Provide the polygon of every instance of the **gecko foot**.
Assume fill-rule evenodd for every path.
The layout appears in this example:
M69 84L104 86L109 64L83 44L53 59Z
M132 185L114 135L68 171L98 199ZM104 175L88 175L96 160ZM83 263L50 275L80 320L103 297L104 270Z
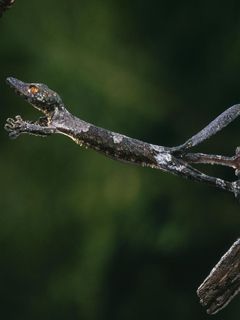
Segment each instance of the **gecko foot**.
M8 118L4 127L7 132L8 130L9 136L10 138L14 139L18 137L19 135L25 131L27 127L27 123L21 118L22 117L18 115L14 118Z
M234 160L236 171L235 169L235 174L240 180L240 149L239 145L236 149L236 157L235 155Z

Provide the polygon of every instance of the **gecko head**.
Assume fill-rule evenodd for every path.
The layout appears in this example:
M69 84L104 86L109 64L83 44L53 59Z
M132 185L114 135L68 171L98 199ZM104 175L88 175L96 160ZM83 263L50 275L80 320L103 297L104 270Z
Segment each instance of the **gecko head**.
M12 77L7 77L6 81L15 91L19 96L22 96L34 107L45 114L47 116L51 116L56 110L60 110L63 108L63 104L62 100L58 94L49 88L47 85L39 83L26 83Z

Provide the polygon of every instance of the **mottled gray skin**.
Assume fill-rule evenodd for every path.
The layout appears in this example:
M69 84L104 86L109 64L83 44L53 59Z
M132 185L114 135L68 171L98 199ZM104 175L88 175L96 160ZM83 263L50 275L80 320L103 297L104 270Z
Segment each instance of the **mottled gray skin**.
M13 77L9 77L6 81L15 91L17 95L21 96L29 103L38 110L45 114L45 116L51 116L55 110L63 110L64 106L61 97L57 93L50 89L47 85L39 83L25 83Z
M237 171L240 167L240 154L231 157L227 157L195 153L188 153L187 150L207 139L223 128L236 118L240 112L240 105L236 105L228 109L197 134L192 137L180 146L171 148L162 146L154 145L117 133L95 126L80 119L72 115L66 108L60 96L44 84L38 83L26 83L12 77L8 77L6 82L14 89L16 93L24 98L35 108L45 115L36 122L25 121L19 116L14 117L16 119L8 118L5 127L11 138L15 138L24 133L41 136L47 136L56 133L62 134L68 136L78 144L82 146L91 148L112 158L120 161L159 169L194 180L208 183L218 188L232 192L237 196L239 195L239 185L238 181L232 183L221 179L209 176L190 166L189 163L202 163L219 164L232 167Z

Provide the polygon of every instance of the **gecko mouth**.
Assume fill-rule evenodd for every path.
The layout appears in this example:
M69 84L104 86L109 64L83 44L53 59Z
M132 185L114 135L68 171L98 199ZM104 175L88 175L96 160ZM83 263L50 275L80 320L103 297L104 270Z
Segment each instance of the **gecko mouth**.
M26 98L26 96L23 91L23 90L25 86L23 82L17 79L12 77L8 77L6 80L6 82L12 89L13 87L14 92L18 95Z
M27 98L23 93L19 91L15 88L13 88L15 93L19 96L26 98Z
M12 87L16 87L16 83L22 83L22 81L15 79L17 78L11 77L10 77L6 78L7 85L8 84Z

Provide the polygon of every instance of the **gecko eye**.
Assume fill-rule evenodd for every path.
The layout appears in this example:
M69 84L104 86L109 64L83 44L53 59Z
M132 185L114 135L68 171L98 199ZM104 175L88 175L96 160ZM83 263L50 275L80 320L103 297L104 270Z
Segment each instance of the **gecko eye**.
M30 92L28 93L35 94L39 92L39 89L34 85L30 85L28 91Z

